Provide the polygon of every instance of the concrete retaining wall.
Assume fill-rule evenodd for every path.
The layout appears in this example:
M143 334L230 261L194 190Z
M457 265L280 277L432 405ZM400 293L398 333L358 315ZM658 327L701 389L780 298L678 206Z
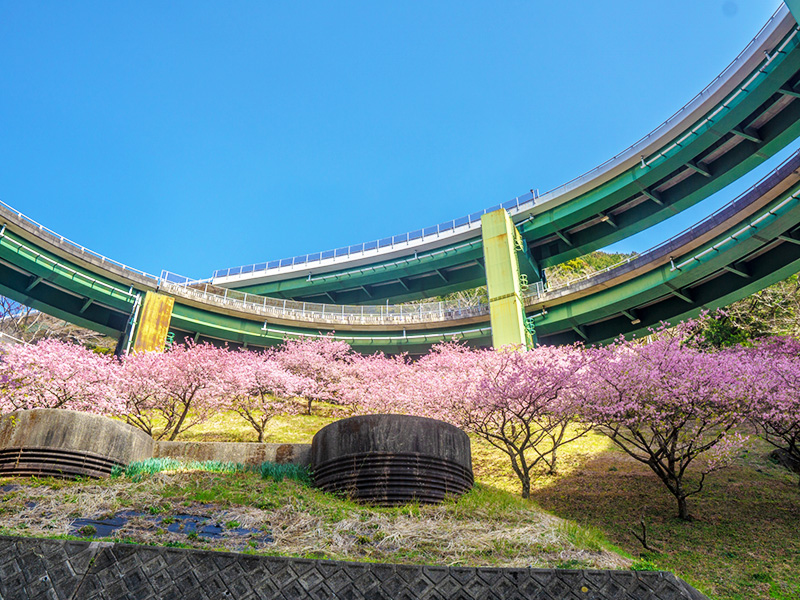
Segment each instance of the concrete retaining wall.
M257 465L266 461L282 464L310 465L311 444L285 444L206 442L155 442L148 434L126 423L103 416L62 409L33 409L16 411L0 417L0 475L107 476L115 466L148 459L152 457L167 457L185 460L230 462Z
M708 600L705 596L668 572L652 572L475 568L357 563L257 556L217 552L108 543L4 537L0 536L0 598L7 600L75 600L172 599L301 600L312 599L393 600Z
M311 444L246 443L226 442L199 442L161 441L156 442L153 457L166 457L184 460L232 462L250 465L259 465L266 461L281 464L295 464L307 467L310 463Z

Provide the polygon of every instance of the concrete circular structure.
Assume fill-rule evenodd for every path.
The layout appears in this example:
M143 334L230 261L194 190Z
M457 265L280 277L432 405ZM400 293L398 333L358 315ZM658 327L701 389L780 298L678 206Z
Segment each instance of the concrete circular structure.
M144 460L153 456L154 442L149 435L130 425L102 416L61 409L33 409L16 411L0 417L0 476L45 476L68 477L80 476L101 477L109 475L115 466L124 466L134 461Z
M472 470L470 440L463 431L447 423L433 419L402 415L367 415L340 420L321 429L313 438L311 452L311 464L315 483L325 491L345 493L355 500L384 505L401 504L409 502L434 503L440 502L448 495L460 495L470 489L474 482Z

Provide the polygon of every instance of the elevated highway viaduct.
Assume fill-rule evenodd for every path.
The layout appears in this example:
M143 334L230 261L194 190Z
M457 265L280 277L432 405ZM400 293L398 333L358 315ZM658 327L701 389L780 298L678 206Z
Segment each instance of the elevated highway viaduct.
M5 205L0 206L0 293L37 309L121 339L125 348L138 329L141 306L149 291L170 299L167 328L178 337L261 347L278 343L288 336L329 334L349 342L359 351L422 352L432 344L457 337L473 345L488 346L493 342L488 306L463 306L455 302L432 302L409 305L401 303L486 284L481 216L500 208L507 210L523 241L516 255L529 286L522 299L525 315L542 343L606 342L621 334L641 334L662 320L674 321L732 302L800 270L800 155L796 152L756 186L689 230L614 268L560 288L547 285L544 269L632 235L702 200L788 146L800 135L800 42L797 21L783 4L752 42L718 78L666 122L631 147L590 172L541 196L529 193L497 206L438 226L336 250L219 271L207 280L191 280L166 272L155 276L127 267L68 240Z

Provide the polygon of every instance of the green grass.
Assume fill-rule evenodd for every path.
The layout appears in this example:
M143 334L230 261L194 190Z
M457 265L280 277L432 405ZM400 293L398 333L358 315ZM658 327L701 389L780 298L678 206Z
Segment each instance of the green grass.
M115 466L111 473L111 478L124 476L134 481L140 481L144 476L167 471L197 471L231 473L243 471L247 468L244 464L215 461L182 461L174 458L158 457L130 463L124 467Z
M283 481L284 478L297 481L306 485L311 485L311 478L308 468L293 464L277 464L269 462L264 462L258 469L263 479L272 479L278 482Z
M634 568L668 570L676 573L715 600L800 599L800 537L797 532L800 519L800 491L797 486L797 477L766 459L770 447L757 442L751 450L741 455L733 466L708 477L704 491L688 500L694 521L685 522L676 518L677 508L674 499L647 467L630 459L598 435L585 439L578 456L567 450L564 457L567 465L559 476L541 479L533 492L533 499L545 509L581 525L598 530L612 543L635 555ZM650 550L646 550L633 534L641 532L640 518L645 520Z
M307 485L311 485L311 480L308 468L293 464L278 464L270 462L265 462L257 466L250 466L239 463L215 461L184 461L173 458L159 457L131 463L125 467L113 467L111 474L112 478L124 477L135 482L141 481L145 476L163 472L200 472L223 473L257 472L265 479L272 479L279 482L285 478L297 481Z

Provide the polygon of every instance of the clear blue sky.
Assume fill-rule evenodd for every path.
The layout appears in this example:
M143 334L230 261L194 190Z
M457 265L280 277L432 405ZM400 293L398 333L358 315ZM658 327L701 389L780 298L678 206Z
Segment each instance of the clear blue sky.
M287 2L0 2L0 199L61 234L119 261L156 274L163 268L194 277L208 277L213 270L357 243L430 225L502 202L533 188L548 190L595 166L646 134L703 88L740 52L781 3L775 0L722 0L514 2ZM663 228L623 243L618 249L641 249L689 224L712 208L707 204Z

